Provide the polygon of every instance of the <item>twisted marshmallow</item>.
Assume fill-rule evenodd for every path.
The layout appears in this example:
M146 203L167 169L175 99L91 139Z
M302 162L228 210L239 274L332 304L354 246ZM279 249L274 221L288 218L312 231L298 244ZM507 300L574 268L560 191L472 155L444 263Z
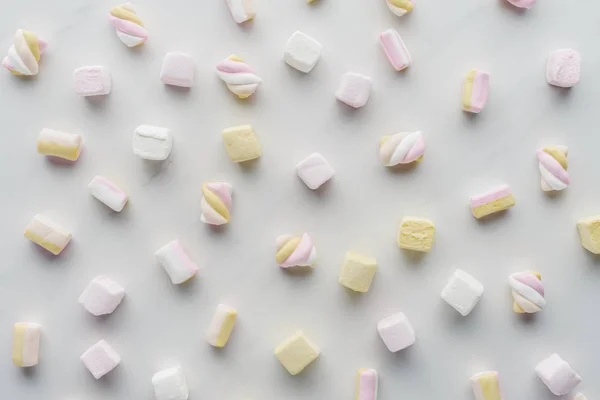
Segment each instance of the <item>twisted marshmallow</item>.
M15 75L33 76L37 74L39 70L39 60L41 55L45 50L47 46L47 42L38 38L36 34L18 28L14 36L14 44L9 48L8 55L2 60L2 65Z
M235 55L231 55L216 65L218 76L226 83L229 90L242 99L247 98L255 92L258 86L263 80L255 74L254 70L239 57Z
M311 238L306 232L300 237L294 237L290 235L285 235L279 236L276 240L277 251L276 254L276 262L283 268L288 268L297 266L304 267L311 267L315 262L317 254Z
M143 27L143 23L136 13L132 5L129 3L113 7L109 12L109 22L115 27L117 35L122 42L129 47L134 47L142 45L148 38L148 31Z
M414 5L412 0L386 0L387 4L389 8L394 14L398 16L402 16L409 12L413 10Z
M512 290L512 295L514 300L513 307L513 311L517 313L535 313L540 311L545 307L546 303L544 296L544 286L541 281L541 275L537 272L529 271L527 272L516 273L509 276L509 284Z
M215 182L213 183L203 184L202 189L203 196L201 200L201 221L211 225L222 225L230 222L230 212L232 204L232 200L231 196L232 192L232 187L229 183L219 182Z
M568 151L567 147L563 146L555 146L537 150L537 156L539 163L539 168L541 175L541 187L543 191L559 191L565 189L570 182L569 175L567 171L568 165L567 159Z
M411 133L407 132L403 132L390 136L383 137L380 141L380 157L381 161L384 165L389 167L398 165L399 164L407 164L416 161L421 161L425 148L425 143L421 131Z

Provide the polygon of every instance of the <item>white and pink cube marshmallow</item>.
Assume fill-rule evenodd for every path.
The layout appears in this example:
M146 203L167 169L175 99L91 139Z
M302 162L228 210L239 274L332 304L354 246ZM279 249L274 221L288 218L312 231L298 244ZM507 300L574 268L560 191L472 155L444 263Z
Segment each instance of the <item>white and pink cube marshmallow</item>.
M406 348L414 344L416 340L415 332L413 328L405 314L400 312L383 319L377 324L377 329L382 340L390 352L397 352Z
M195 62L192 56L188 54L179 52L169 52L164 56L160 77L161 80L164 84L181 87L190 88L194 86L195 66Z
M111 314L121 302L125 295L125 289L117 283L104 276L98 276L92 280L84 291L79 297L79 301L87 311L96 316Z
M88 349L80 358L85 366L94 377L95 379L99 379L118 366L121 361L119 354L104 340L101 340Z
M566 361L561 358L558 354L554 353L536 365L535 370L537 375L554 395L561 396L569 393L581 382L581 378Z
M341 83L336 93L336 98L340 101L354 108L360 108L366 104L370 96L372 88L372 83L371 78L360 74L348 72L344 75Z
M87 66L76 69L74 72L75 90L76 94L87 97L88 96L108 95L111 92L112 84L110 73L106 67L102 66Z
M335 175L335 172L333 168L321 154L317 153L313 153L301 162L297 164L296 169L298 175L303 182L312 190L316 190Z
M581 56L577 51L570 49L562 49L551 52L547 60L546 77L549 84L560 87L569 88L575 85L579 82L581 74Z

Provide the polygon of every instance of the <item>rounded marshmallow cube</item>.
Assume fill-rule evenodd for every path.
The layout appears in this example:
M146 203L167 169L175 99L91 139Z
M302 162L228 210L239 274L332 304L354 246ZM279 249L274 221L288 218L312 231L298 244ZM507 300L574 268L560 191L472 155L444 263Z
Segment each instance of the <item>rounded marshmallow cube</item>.
M558 396L565 395L575 388L582 380L580 376L574 371L568 363L561 358L558 354L554 353L544 360L537 364L535 368L536 373L552 393Z
M152 378L152 383L154 387L155 396L157 400L187 400L189 396L189 392L186 379L180 366L169 368L156 373Z
M111 314L121 302L125 295L125 289L117 283L104 276L98 276L92 280L84 291L79 297L79 301L87 311L96 316L102 315Z
M389 351L396 352L404 349L414 344L416 340L415 331L404 313L400 312L379 321L377 325L377 329L381 338Z

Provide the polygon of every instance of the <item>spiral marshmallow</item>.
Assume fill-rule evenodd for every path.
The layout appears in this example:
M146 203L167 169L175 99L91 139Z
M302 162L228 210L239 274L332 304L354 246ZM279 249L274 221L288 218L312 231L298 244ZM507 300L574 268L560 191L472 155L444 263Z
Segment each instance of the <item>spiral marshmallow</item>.
M143 23L136 13L132 5L129 3L113 7L109 12L109 22L115 27L118 38L128 47L134 47L143 45L148 38L148 31L143 27Z
M20 29L18 29L14 36L14 44L9 48L8 55L2 60L2 65L15 75L32 76L37 74L39 70L39 63L40 57L47 47L47 42L41 39L34 33Z
M400 164L408 164L416 161L418 162L422 160L425 148L425 143L420 130L415 132L403 132L390 136L386 136L382 137L379 144L380 158L382 163L386 166L391 167Z
M513 311L516 313L535 313L540 311L545 307L546 303L544 296L544 286L541 281L541 277L540 272L528 271L526 272L516 273L509 276L509 284L512 290L512 295L514 300L513 307Z
M232 187L229 183L219 182L215 182L211 183L203 184L202 189L203 196L201 200L201 221L211 225L222 225L230 222L230 212L232 205Z
M414 0L386 0L387 4L389 8L394 14L398 16L402 16L409 12L413 10L414 6Z
M310 237L306 232L300 237L294 237L290 235L285 235L279 236L276 240L277 251L276 254L276 262L283 268L288 268L297 266L302 267L312 267L316 260L316 249Z
M230 91L242 99L249 97L256 91L258 86L262 81L262 79L256 75L254 70L239 57L235 55L231 55L216 65L216 67L218 76L225 82Z
M543 191L559 191L567 188L570 182L569 175L567 171L568 167L568 160L567 162L568 150L566 146L553 146L540 149L537 152L537 156L539 164L539 168L541 175L541 187Z

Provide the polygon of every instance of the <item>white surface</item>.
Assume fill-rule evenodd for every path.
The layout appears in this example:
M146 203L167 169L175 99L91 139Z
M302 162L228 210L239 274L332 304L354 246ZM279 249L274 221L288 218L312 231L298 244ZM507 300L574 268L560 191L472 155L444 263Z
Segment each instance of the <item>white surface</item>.
M599 2L581 1L572 7L559 0L540 0L532 10L519 12L498 0L465 0L442 6L439 1L419 1L413 13L398 19L384 2L320 0L311 7L301 0L277 1L257 0L258 13L251 25L237 26L224 1L156 0L135 4L151 36L140 50L123 47L107 20L108 9L118 2L102 0L58 0L50 2L10 2L0 15L0 49L8 49L14 30L23 26L50 41L36 78L25 80L0 72L0 103L3 121L1 223L0 312L0 387L5 398L24 400L111 400L152 399L152 374L180 363L188 379L191 399L317 400L353 398L356 368L369 367L380 372L380 400L407 398L471 400L469 376L483 370L498 370L505 399L555 400L533 371L536 363L556 351L584 378L578 389L592 399L600 397L597 375L599 344L600 261L581 247L575 226L577 218L600 213L598 109L600 99ZM380 165L376 145L382 135L422 129L427 145L424 161L411 169L396 172ZM314 271L294 275L276 266L273 239L281 232L309 232L320 254ZM568 144L572 185L556 197L548 197L540 189L535 149L548 144ZM546 288L547 308L530 319L514 314L507 278L511 272L539 269ZM438 295L455 268L467 269L487 287L485 297L467 318L455 312ZM123 285L129 295L112 315L102 319L90 315L76 300L89 281L102 273ZM36 136L44 126L83 135L85 148L75 166L55 165L35 151ZM216 230L200 222L201 183L224 180L236 187L231 224ZM215 64L233 52L244 58L265 81L248 101L237 101L215 73ZM298 376L290 376L272 354L276 345L301 328L322 350L321 357ZM146 162L131 154L131 131L142 123L173 128L173 154L163 163ZM191 258L204 268L187 286L173 286L154 256L154 251L175 237L180 238ZM40 211L73 232L72 244L55 258L22 237L24 227ZM41 323L40 364L28 373L10 364L12 324L22 320ZM550 50L576 48L583 56L582 81L569 92L547 85L544 66ZM378 268L370 293L353 295L337 282L340 266L348 249L378 258ZM398 223L404 214L431 218L437 225L433 250L424 256L401 251L395 243ZM263 147L263 157L247 166L232 163L223 148L221 130L227 127L252 123ZM323 56L310 75L301 74L281 61L285 43L294 30L301 30L324 44ZM468 197L503 183L511 184L518 205L504 214L483 222L471 217ZM397 354L390 353L377 335L376 321L399 310L405 312L417 332L417 344ZM189 91L166 86L158 80L163 56L171 50L193 53L197 64L196 86ZM80 65L106 65L113 75L113 93L100 99L83 99L73 92L72 71ZM475 117L460 111L462 79L470 67L491 72L491 96L485 111ZM373 92L367 107L351 111L333 97L342 75L350 70L373 77ZM314 151L322 152L338 173L321 191L309 191L295 174L295 164ZM118 215L87 194L86 184L97 174L119 178L132 202ZM122 365L96 382L78 359L98 339L105 339L122 355ZM234 335L224 349L213 349L203 338L218 303L227 303L239 311ZM379 32L396 27L412 54L414 65L399 74L390 66L378 43Z

